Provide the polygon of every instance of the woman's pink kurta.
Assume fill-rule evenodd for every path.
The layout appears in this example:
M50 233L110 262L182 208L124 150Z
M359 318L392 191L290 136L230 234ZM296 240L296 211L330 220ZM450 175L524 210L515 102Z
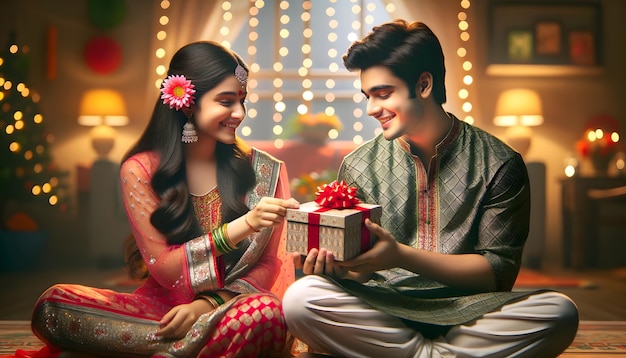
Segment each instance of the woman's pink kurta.
M198 219L206 234L179 245L168 245L164 236L151 225L150 218L160 199L151 188L150 181L159 161L154 153L138 153L125 161L121 168L122 192L132 233L151 276L133 293L120 293L111 290L70 284L57 284L46 291L37 302L32 319L33 332L49 346L44 350L49 357L55 357L62 350L77 350L96 354L149 355L156 357L245 356L275 354L283 348L286 332L279 299L293 278L293 270L284 251L285 244L284 225L264 229L243 241L239 249L228 254L217 257L210 235L211 230L221 224L220 199L217 189L192 198ZM228 290L240 294L208 315L201 316L186 336L179 340L166 340L155 336L161 317L176 305L191 302L198 293L216 290ZM289 183L284 165L267 154L253 149L251 153L251 160L257 174L257 186L246 198L246 203L251 209L262 196L289 197Z

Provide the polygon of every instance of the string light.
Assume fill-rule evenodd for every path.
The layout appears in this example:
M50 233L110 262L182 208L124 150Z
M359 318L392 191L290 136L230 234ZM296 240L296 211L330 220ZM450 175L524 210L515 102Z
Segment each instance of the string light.
M315 98L311 90L312 85L312 81L309 75L313 64L311 56L311 47L310 40L313 34L310 24L311 14L310 15L311 2L307 0L302 2L302 9L301 18L304 24L302 53L303 55L302 64L298 71L301 78L302 90L301 96L304 103L298 106L297 111L300 115L304 115L310 112L311 101Z
M283 130L282 126L283 114L287 108L282 91L283 79L277 76L284 70L283 59L290 53L283 46L284 41L291 35L288 30L288 26L291 20L286 13L290 5L288 1L280 1L279 6L274 8L275 14L275 18L279 19L276 30L274 33L276 46L281 50L274 52L273 63L274 77L272 81L273 88L273 92L272 96L274 104L274 111L272 119L275 124L272 128L274 135L282 134ZM277 148L282 148L285 143L281 140L276 139L273 144Z
M257 16L258 16L260 8L256 4L255 0L249 0L248 16L249 14L248 24L249 28L247 42L247 51L248 59L247 61L250 67L250 72L257 74L260 68L259 64L255 62L255 56L257 53L258 49L255 43L259 37L258 30L259 21ZM249 77L248 84L249 92L248 90L247 100L249 103L254 104L258 102L259 96L255 90L258 86L258 82L254 77ZM245 124L240 129L241 135L245 137L252 135L252 129L249 124ZM247 108L247 118L253 120L257 118L258 113L256 108ZM259 3L259 6L263 6L263 3Z
M361 12L361 6L357 5L353 5L351 11L356 15L360 15L359 21L353 21L352 25L352 29L359 32L358 34L355 32L351 32L348 36L349 41L353 42L359 38L363 38L363 28L362 24L363 20L363 15ZM356 91L357 94L353 95L352 99L356 107L363 100L363 96L359 95L361 86L360 79L356 78L353 82L353 87ZM353 112L355 119L355 124L357 123L362 124L361 120L363 116L363 111L357 107ZM356 144L360 144L363 138L360 134L356 134L351 140ZM357 126L352 128L362 128L362 126ZM356 0L352 0L353 3L356 3Z
M45 196L43 194L52 194L53 188L51 182L40 184L33 183L32 179L28 179L28 175L37 173L37 177L44 173L44 166L41 161L49 156L43 156L46 150L43 144L37 144L33 148L29 148L33 143L23 138L25 134L35 140L39 140L41 135L29 132L31 128L29 124L40 125L44 122L44 116L28 103L36 104L40 102L41 97L37 92L32 90L23 82L13 82L0 75L0 100L4 114L4 131L8 137L27 131L14 139L9 138L8 150L12 153L20 156L30 164L24 165L17 164L14 174L16 179L25 179L24 189L34 196ZM21 51L25 55L29 51L27 46L19 46L14 44L9 47L9 55L16 55ZM50 144L54 139L52 135L44 133L43 139ZM60 200L56 196L53 202L48 201L50 205L56 205ZM6 65L5 59L0 57L0 66ZM21 99L29 99L30 102L24 103ZM46 164L49 171L53 171L52 167ZM10 97L12 91L18 96ZM55 184L59 180L55 178Z
M330 115L337 112L338 99L351 99L355 105L352 141L358 145L371 135L362 133L369 127L364 124L366 114L362 108L364 98L360 93L360 82L355 73L342 73L341 54L336 45L338 40L343 36L342 40L352 42L362 38L377 20L375 15L380 13L382 9L393 18L399 17L397 6L390 2L379 2L368 0L350 0L348 9L356 17L350 23L352 30L347 34L338 31L341 20L338 16L338 0L328 0L329 4L324 11L327 21L329 32L325 35L329 44L326 52L329 62L326 71L318 68L315 72L311 51L311 39L314 31L311 25L312 7L318 5L309 0L301 1L300 19L304 25L302 36L303 40L300 50L302 57L300 64L296 70L285 69L286 58L293 49L283 45L287 39L294 35L290 33L293 11L286 11L296 3L285 0L279 1L276 6L271 3L274 13L272 61L269 70L262 70L260 64L254 61L258 50L260 10L269 5L263 0L249 0L247 43L247 62L250 66L251 77L248 84L249 88L247 115L248 120L257 118L262 108L255 108L262 98L270 99L273 103L272 126L275 147L280 148L284 146L283 140L275 138L284 132L283 124L285 112L288 108L286 100L299 98L294 91L285 90L287 82L299 79L300 83L299 94L300 105L294 110L300 114L310 113L313 102L317 103L321 100L325 101L324 113ZM460 76L461 86L456 94L461 101L461 119L469 123L474 123L473 111L474 111L473 98L474 66L468 52L470 45L472 29L468 14L471 7L471 0L459 0L460 10L457 14L460 46L455 51L462 71ZM159 78L154 85L159 88L167 67L164 61L168 56L164 42L168 38L167 25L171 22L166 13L170 6L170 0L161 0L160 5L163 13L159 18L159 27L156 33L156 39L164 45L157 46L155 55L159 62L154 71ZM228 0L221 3L223 25L219 31L224 38L229 35L233 16L232 9L234 1ZM242 136L250 137L254 135L254 122L247 122L239 129ZM350 78L356 91L341 90L340 82ZM271 89L259 90L259 80L271 80ZM321 81L323 92L315 92L314 81ZM375 126L374 135L380 134L382 128ZM338 133L330 133L331 139L338 136ZM222 44L229 47L229 43L223 39ZM11 87L11 83L2 83L1 85Z
M470 60L466 59L468 43L471 37L469 32L470 28L467 12L471 5L470 0L461 0L460 3L461 11L457 14L458 26L460 33L459 38L463 44L458 48L456 52L460 62L462 71L464 71L464 75L461 76L462 80L462 84L461 88L458 92L458 96L462 101L461 109L464 113L462 119L469 124L474 124L474 119L472 115L473 106L471 100L470 86L473 84L473 80L472 71L473 65Z
M164 41L167 39L168 35L166 28L166 25L169 24L169 17L164 13L169 9L171 5L170 0L162 0L160 3L160 7L164 14L159 17L158 24L164 28L158 30L156 34L156 38L159 44L155 52L155 57L157 58L157 62L156 66L154 70L157 78L154 84L157 89L161 87L164 75L167 73L167 67L166 60L167 52L165 49Z
M339 54L335 45L338 39L338 35L336 31L339 25L339 22L336 18L336 10L333 6L329 6L325 9L325 13L328 19L328 27L330 30L327 36L327 39L330 44L327 54L330 60L328 68L331 73L337 72L339 65ZM335 100L334 90L336 83L334 79L330 78L324 82L326 92L324 95L324 99L327 104L324 111L327 116L331 116L335 114L335 108L333 104ZM336 129L331 129L328 134L329 139L336 139L340 133Z
M233 16L231 11L232 5L231 1L226 0L222 2L221 7L223 11L222 16L222 21L223 19L222 25L220 28L220 33L224 39L221 42L222 45L230 49L230 42L226 40L226 39L230 33L230 22Z

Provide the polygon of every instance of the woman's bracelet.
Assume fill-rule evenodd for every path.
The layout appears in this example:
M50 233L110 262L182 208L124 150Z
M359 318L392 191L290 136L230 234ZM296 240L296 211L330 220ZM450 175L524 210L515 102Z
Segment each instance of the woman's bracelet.
M207 295L213 298L218 304L219 305L223 305L225 302L223 298L218 294L215 292L209 291L202 294Z
M228 253L229 252L227 248L225 248L224 243L224 241L221 232L221 226L212 231L211 235L213 242L218 250L224 253Z
M238 248L238 245L234 244L230 238L228 234L227 225L229 224L225 223L223 226L223 235L226 242L226 244L230 249L234 250Z
M211 234L214 243L218 250L224 253L228 253L233 251L237 249L237 246L233 244L228 236L227 231L227 222L219 227L213 230Z
M256 229L248 222L247 217L247 212L245 216L244 214L244 220L246 224L249 228L251 230L256 233L260 232L261 231Z
M209 292L204 292L199 294L194 298L197 299L202 299L208 302L216 308L217 308L225 303L224 299L218 294L214 292L208 291Z
M195 300L201 299L206 301L213 306L213 309L217 309L219 307L219 303L212 297L204 295L200 294L202 295L197 295L195 298Z

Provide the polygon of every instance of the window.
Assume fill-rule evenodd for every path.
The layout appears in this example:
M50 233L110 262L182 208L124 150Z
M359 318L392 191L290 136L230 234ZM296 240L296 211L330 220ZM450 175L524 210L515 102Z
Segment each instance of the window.
M363 0L317 0L313 1L274 1L258 2L250 9L249 18L232 44L232 49L241 55L253 71L249 85L248 117L239 130L241 138L256 140L279 140L274 143L280 148L282 139L291 139L291 134L288 129L298 113L324 113L338 116L343 125L339 133L330 133L331 139L352 141L358 144L373 137L379 129L378 123L365 115L365 103L360 91L357 74L348 72L344 67L341 58L353 41L362 37L370 31L372 26L392 19L381 0Z

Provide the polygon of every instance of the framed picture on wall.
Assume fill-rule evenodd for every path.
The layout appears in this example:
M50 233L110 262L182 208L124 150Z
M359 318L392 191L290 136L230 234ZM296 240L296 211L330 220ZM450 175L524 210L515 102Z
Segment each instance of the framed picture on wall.
M535 28L536 49L536 53L542 55L557 55L561 53L561 44L562 40L560 23L556 21L542 21L536 23Z
M533 35L531 31L525 30L513 30L508 33L508 57L509 61L514 62L528 62L532 60L533 54Z
M573 2L550 0L539 1L517 0L489 0L487 28L487 73L493 75L556 75L566 73L577 74L601 72L602 61L602 17L601 1L585 0Z
M588 31L571 31L569 34L569 39L570 59L573 64L587 66L592 66L596 64L595 54L594 37L592 32Z

